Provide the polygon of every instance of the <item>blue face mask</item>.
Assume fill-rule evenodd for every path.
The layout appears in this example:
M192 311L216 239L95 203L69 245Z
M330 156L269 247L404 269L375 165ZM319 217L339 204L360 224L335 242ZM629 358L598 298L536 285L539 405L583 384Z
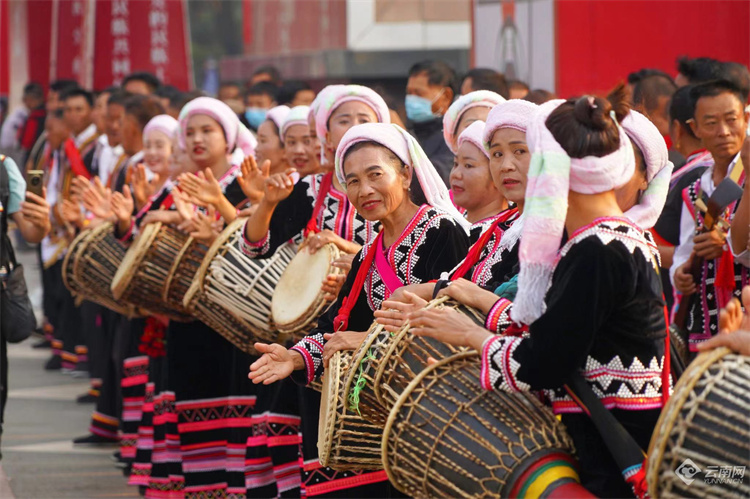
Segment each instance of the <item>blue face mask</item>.
M415 123L422 123L437 118L437 115L432 112L432 103L429 99L414 95L406 95L405 102L405 106L407 117L409 120Z
M247 108L244 115L250 126L257 130L257 129L263 122L266 119L267 111L266 109L250 107L251 108Z

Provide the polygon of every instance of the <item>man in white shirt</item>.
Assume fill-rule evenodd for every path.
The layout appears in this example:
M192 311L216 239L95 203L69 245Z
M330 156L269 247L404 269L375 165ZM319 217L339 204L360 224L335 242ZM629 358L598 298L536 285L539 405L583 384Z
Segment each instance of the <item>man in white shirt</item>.
M744 141L748 125L748 117L744 110L745 95L730 82L716 81L698 85L690 92L695 102L695 114L690 126L714 159L714 165L706 170L700 178L683 191L684 201L680 223L680 243L675 252L670 274L675 289L684 296L695 295L690 301L686 326L690 334L690 350L696 351L697 344L708 339L718 333L718 312L726 305L733 295L739 297L742 286L748 279L748 273L741 263L734 260L726 240L728 229L718 226L709 232L696 234L696 227L703 222L703 215L696 205L697 199L707 200L723 180L728 177L736 177L740 172L736 170L740 150ZM697 283L690 272L692 260L697 257L703 258L702 279ZM731 222L738 203L734 203L727 211L727 221ZM737 179L741 186L745 182L743 176Z

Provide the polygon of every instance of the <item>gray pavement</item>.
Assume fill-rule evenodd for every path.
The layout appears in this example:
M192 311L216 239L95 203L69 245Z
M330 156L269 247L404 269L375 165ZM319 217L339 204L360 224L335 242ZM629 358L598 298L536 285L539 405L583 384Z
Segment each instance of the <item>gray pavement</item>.
M75 379L57 372L43 371L43 363L50 354L50 350L35 350L30 347L37 339L33 338L21 344L9 346L9 398L6 410L2 447L3 457L0 469L0 499L15 497L19 499L98 498L139 498L137 489L126 485L127 480L109 458L116 447L94 448L77 448L72 445L72 439L86 434L91 414L94 408L93 404L77 405L74 398L88 390L88 380ZM17 254L24 265L32 300L38 307L41 297L35 252L24 251Z

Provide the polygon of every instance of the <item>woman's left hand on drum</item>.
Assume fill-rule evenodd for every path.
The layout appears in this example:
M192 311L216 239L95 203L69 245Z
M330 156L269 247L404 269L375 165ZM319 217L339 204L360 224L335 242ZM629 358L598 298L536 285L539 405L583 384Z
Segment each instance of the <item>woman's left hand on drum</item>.
M324 367L327 368L331 357L338 351L353 350L358 348L367 335L366 332L340 331L333 333L325 333L324 336L325 342L323 354Z
M295 360L303 366L298 368L304 368L304 362L301 356L292 352L280 344L273 344L255 343L254 348L263 355L250 366L250 371L247 377L257 384L262 383L267 385L288 377L297 367Z
M394 293L391 298L383 302L380 309L373 313L377 323L383 325L385 330L391 332L397 332L405 325L408 315L413 312L422 308L429 303L413 292L397 289L398 296Z
M334 301L337 299L339 292L343 285L346 279L346 275L336 274L329 274L323 282L321 288L324 293L324 300L329 301Z
M330 230L326 229L314 235L311 235L307 240L306 246L311 255L315 253L326 244L330 243L336 245L339 249L343 250L342 245L347 242Z
M478 326L467 316L452 308L419 309L407 315L411 327L410 332L417 336L427 336L451 345L472 347L481 352L484 341L493 334Z

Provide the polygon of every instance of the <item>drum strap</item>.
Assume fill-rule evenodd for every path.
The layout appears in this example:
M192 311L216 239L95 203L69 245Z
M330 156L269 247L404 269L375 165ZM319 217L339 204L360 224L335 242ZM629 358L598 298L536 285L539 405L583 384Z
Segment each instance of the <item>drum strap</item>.
M351 312L359 297L360 293L364 287L364 283L374 261L375 255L382 242L383 234L381 230L377 235L358 270L354 283L348 295L343 299L341 308L334 320L334 328L336 332L348 329L348 322Z
M468 271L478 262L491 237L498 226L500 224L505 222L517 214L518 210L517 208L507 210L499 216L471 247L465 259L459 267L450 278L451 281L460 279L465 276Z
M314 234L320 232L320 228L317 223L318 217L323 207L324 202L331 188L332 184L333 173L329 172L323 176L318 193L311 218L310 218L304 231L304 237L307 238L311 233Z

